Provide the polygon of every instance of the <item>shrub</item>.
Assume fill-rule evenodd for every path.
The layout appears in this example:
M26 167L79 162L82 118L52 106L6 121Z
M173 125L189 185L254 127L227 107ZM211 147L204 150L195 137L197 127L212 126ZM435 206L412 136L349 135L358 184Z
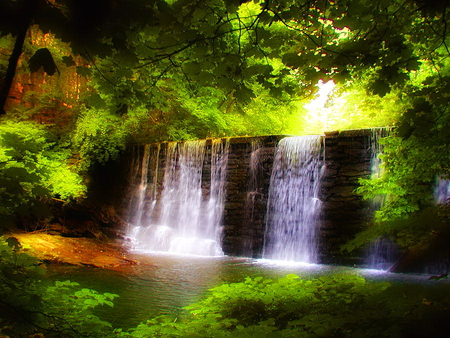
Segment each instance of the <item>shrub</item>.
M367 282L364 278L353 275L338 275L326 276L311 280L303 280L293 274L277 280L265 279L261 277L247 279L241 283L225 284L212 289L207 297L199 302L187 307L188 313L178 319L166 316L156 318L140 325L129 333L133 337L389 337L414 336L438 334L442 328L448 329L448 324L445 319L449 314L449 286L428 289L418 285L392 285L386 282L376 283Z
M82 336L97 337L104 337L113 336L113 330L110 324L93 315L91 311L94 307L103 305L113 306L112 300L118 295L107 293L101 294L93 290L80 288L79 284L68 281L61 282L57 281L52 287L42 281L43 271L37 259L21 251L19 242L13 237L6 239L0 236L0 336L7 335L13 337L24 336L32 334L43 334L47 337L78 337Z
M38 216L45 213L45 204L51 197L65 200L80 197L85 193L86 188L82 183L82 177L72 170L66 162L71 154L67 149L57 147L45 130L36 123L28 122L3 122L0 126L0 216L16 214L28 215L32 214Z

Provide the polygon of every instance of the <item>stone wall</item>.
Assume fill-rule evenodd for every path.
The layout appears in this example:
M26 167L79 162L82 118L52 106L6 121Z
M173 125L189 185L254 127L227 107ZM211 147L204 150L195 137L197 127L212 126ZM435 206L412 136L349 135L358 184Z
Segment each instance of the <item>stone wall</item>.
M353 130L325 133L325 169L322 179L321 186L322 218L320 254L322 263L356 264L360 261L361 253L356 251L353 255L340 252L340 246L345 243L364 228L373 216L370 201L363 200L361 196L355 193L355 189L359 186L359 178L369 178L371 174L371 160L372 156L371 145L373 137L373 130Z
M371 203L362 199L354 190L359 186L359 178L369 178L371 174L371 144L373 137L373 131L369 129L325 133L325 166L321 183L320 199L322 203L322 216L321 227L319 231L319 258L321 263L334 264L357 264L361 258L361 252L354 252L351 256L347 253L341 253L340 246L345 243L365 227L372 217ZM229 177L227 199L225 206L224 224L225 228L223 246L227 254L251 257L260 257L264 238L266 206L268 198L270 177L277 142L285 136L272 136L255 139L232 139L230 154ZM258 140L261 144L259 151L259 160L260 166L257 177L257 189L249 191L251 144Z
M232 255L251 257L259 257L262 249L263 242L266 207L268 196L270 177L276 146L279 140L286 136L269 136L254 138L231 138L228 173L227 196L225 204L223 248L225 252ZM255 166L251 167L252 155L252 149L254 158Z
M370 204L355 193L360 178L369 178L371 173L371 156L370 143L373 137L373 130L368 129L325 133L325 166L322 178L320 198L323 212L321 226L319 233L319 258L321 263L334 264L357 264L361 255L357 253L352 256L340 252L340 246L364 228L373 215ZM230 138L227 190L223 223L224 228L223 249L226 254L251 257L260 257L264 238L265 217L271 171L277 143L285 135L273 136ZM142 158L144 146L140 145L130 148L113 167L115 178L114 191L125 191L120 196L116 196L116 207L126 219L128 207L133 198L132 191L137 182L136 159ZM149 180L155 183L155 189L160 190L164 168L166 143L151 145L154 154L158 153L158 173L150 171L148 175ZM207 148L205 157L203 193L208 194L209 185L211 142L207 142ZM99 177L109 176L112 172L105 169ZM252 167L251 162L258 164ZM159 153L155 151L159 147Z

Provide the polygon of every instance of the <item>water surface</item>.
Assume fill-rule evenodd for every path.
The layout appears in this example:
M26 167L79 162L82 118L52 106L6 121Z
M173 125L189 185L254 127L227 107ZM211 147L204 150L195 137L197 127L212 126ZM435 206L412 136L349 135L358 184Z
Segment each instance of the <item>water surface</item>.
M127 328L134 327L140 323L157 315L175 313L185 306L197 301L211 288L224 283L241 282L247 277L263 276L269 278L278 278L294 273L303 278L312 278L323 275L336 273L349 274L357 274L373 281L389 281L395 283L417 283L431 285L436 285L436 281L428 281L429 275L412 275L387 273L379 270L360 269L347 267L281 262L224 256L216 257L182 256L157 254L135 254L134 258L140 261L140 265L130 266L119 271L115 271L95 268L67 266L49 266L48 273L51 280L71 280L79 283L84 287L94 289L100 292L106 292L115 293L121 296L114 301L114 308L104 308L99 310L97 314L103 319L110 321L116 327Z

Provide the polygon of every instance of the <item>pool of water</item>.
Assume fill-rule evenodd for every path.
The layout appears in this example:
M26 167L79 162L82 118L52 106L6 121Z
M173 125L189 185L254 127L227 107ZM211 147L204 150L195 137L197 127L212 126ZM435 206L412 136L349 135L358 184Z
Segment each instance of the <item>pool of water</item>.
M100 317L112 323L115 327L128 328L133 327L146 320L162 314L167 314L179 311L185 306L200 299L208 289L223 283L243 281L247 277L263 276L269 278L277 278L293 273L303 278L311 278L332 273L355 274L363 276L368 280L379 281L388 281L396 283L415 283L436 285L436 281L428 281L429 275L412 275L387 273L382 271L352 268L348 267L293 263L289 264L266 260L257 260L248 258L228 257L212 257L178 256L151 254L135 254L133 258L141 263L118 270L110 270L85 267L63 266L49 266L48 271L48 277L52 280L69 280L80 283L84 287L94 289L100 292L118 293L120 297L115 299L113 308L106 307L96 312Z

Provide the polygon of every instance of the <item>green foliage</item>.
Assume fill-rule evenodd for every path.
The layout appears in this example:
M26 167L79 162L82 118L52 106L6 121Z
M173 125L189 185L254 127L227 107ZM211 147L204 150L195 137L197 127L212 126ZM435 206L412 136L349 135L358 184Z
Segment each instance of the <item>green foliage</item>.
M373 180L361 180L362 186L357 191L364 194L365 198L373 198L378 195L387 195L386 201L379 211L377 211L376 218L381 221L385 221L405 218L410 214L430 205L432 202L432 186L436 177L446 165L447 159L444 154L448 151L448 146L444 144L432 146L422 142L415 137L405 140L397 136L391 136L380 141L384 144L382 158L383 175Z
M14 327L17 333L25 332L31 329L33 321L37 321L39 312L43 306L41 294L42 290L39 285L39 282L42 277L43 271L38 264L38 260L27 254L20 252L18 242L12 238L5 239L0 236L0 333Z
M363 248L369 245L373 240L382 236L390 238L395 238L396 242L403 248L408 249L416 247L420 247L424 248L434 241L437 236L444 236L450 228L449 218L450 210L450 205L439 205L435 206L431 206L422 210L409 214L409 218L391 220L391 221L376 222L365 230L359 233L351 240L342 246L340 250L351 252L358 248Z
M26 253L22 252L18 241L13 237L6 239L0 236L0 334L5 334L12 337L35 334L43 334L47 337L78 337L82 336L99 337L106 337L113 336L111 325L92 314L92 309L99 306L113 306L112 300L118 295L107 293L101 294L93 290L80 288L78 284L69 281L61 282L55 282L54 286L48 286L42 281L43 271L38 260Z
M386 282L378 283L366 282L364 278L352 275L334 275L321 277L311 280L303 280L294 275L275 280L261 278L246 278L245 282L225 284L210 290L210 294L203 300L186 308L190 312L179 318L159 317L141 325L124 336L141 337L257 337L265 336L282 337L396 337L422 333L427 334L437 333L448 324L443 320L448 314L448 284L439 289L429 289L415 285L392 285Z
M304 114L300 108L288 109L293 99L297 101L311 96L319 79L334 79L337 84L348 83L358 87L358 94L349 97L345 110L355 101L360 101L360 82L368 92L385 97L381 103L384 113L379 115L372 109L351 108L348 112L335 114L327 127L339 129L389 124L398 113L386 102L395 100L396 107L409 78L422 68L441 67L447 54L445 30L448 14L444 9L414 2L382 1L375 4L357 0L300 3L289 0L244 2L216 0L206 2L181 0L149 2L142 0L120 1L102 7L92 3L76 2L61 7L42 3L39 11L32 14L34 23L45 33L51 31L72 49L48 47L58 68L77 66L77 72L92 79L92 94L85 104L98 115L116 114L126 121L133 114L133 128L127 132L135 139L161 140L244 134L248 135L309 130L304 126L310 123L308 116L292 117L291 113ZM19 16L22 4L19 0L16 5L6 4L1 7L5 20L0 29L1 35L14 37L17 32L9 18ZM123 136L116 136L117 146L110 141L102 155L90 146L80 152L96 154L108 159L119 148ZM87 62L76 63L70 52L83 55ZM365 98L367 104L380 108L379 99ZM77 133L77 144L86 136L83 130ZM80 125L85 125L86 112L82 111ZM89 19L83 20L79 13L89 13ZM98 133L100 140L96 145L102 145L102 133ZM270 107L284 108L282 113ZM44 48L34 48L30 55ZM93 137L89 137L88 144L94 144ZM436 97L445 95L443 89ZM303 125L295 128L295 122ZM122 133L114 129L114 135ZM444 38L438 38L441 31Z
M416 130L406 138L401 137L404 127L397 129L397 133L380 140L383 145L382 164L383 174L378 178L360 180L361 186L356 190L366 199L372 199L385 195L384 202L375 213L375 218L371 227L359 234L342 248L349 251L367 244L370 240L380 236L387 235L395 239L401 246L406 248L417 245L433 237L434 231L448 229L448 223L442 221L446 219L439 212L440 206L433 206L433 188L437 177L443 176L448 177L450 165L447 155L450 149L450 143L445 138L445 127L431 127L425 124L421 127L415 123L407 124ZM433 128L433 131L426 129Z
M82 185L80 176L73 172L66 162L70 153L56 146L45 130L36 123L26 122L10 122L4 121L0 125L0 181L1 185L0 192L1 200L0 215L8 215L19 213L26 214L31 212L39 215L39 209L47 199L54 197L62 199L76 198L83 195L86 186Z
M113 300L119 295L108 293L101 294L94 290L84 288L80 289L78 283L68 281L60 282L56 281L54 286L47 287L43 296L43 301L45 305L43 312L46 319L46 330L51 331L55 331L55 335L70 337L88 336L93 337L106 337L113 336L111 324L92 314L92 309L99 306L113 306Z
M91 109L84 109L77 121L77 125L72 138L73 146L79 153L81 163L79 163L81 169L87 169L93 163L98 162L103 163L111 159L116 158L120 151L125 147L127 139L128 133L122 120L117 115L112 114L105 110L93 108Z
M215 92L212 101L223 98L236 104L234 114L225 114L231 110L218 108L216 104L207 105L206 110L215 112L199 114L196 107L188 115L188 121L175 125L185 128L175 137L192 136L198 130L199 116L205 114L206 127L212 127L208 134L226 133L230 130L243 132L241 120L234 115L241 109L240 105L251 103L261 94L260 85L274 99L278 99L278 106L284 105L286 95L296 99L309 97L319 79L327 80L333 78L336 83L360 83L363 77L369 77L364 86L371 93L381 96L400 91L405 87L411 75L418 71L423 62L431 62L434 67L441 67L442 57L448 55L446 30L448 17L445 7L428 5L421 2L383 1L368 3L361 0L345 0L337 2L297 2L289 0L267 1L236 1L214 0L204 2L183 0L169 1L120 0L104 6L87 2L69 2L62 7L43 2L35 13L29 13L33 21L44 33L53 32L56 38L67 43L75 55L81 54L88 61L78 65L67 50L41 49L51 52L54 60L68 66L77 66L78 73L92 78L94 88L100 96L111 95L107 108L110 112L146 108L148 112L161 109L177 114L185 99L192 98L199 99L205 87ZM1 5L2 19L0 35L15 37L18 29L13 22L19 22L25 2L19 1ZM274 120L275 129L279 127L276 113L266 113L269 121ZM152 128L155 133L171 132L172 128ZM87 19L78 13L89 13ZM219 114L218 123L211 123ZM106 107L93 107L101 111Z
M260 133L308 132L311 119L302 110L292 104L292 99L299 100L310 97L318 80L332 78L338 83L346 83L358 88L346 97L348 102L345 106L336 99L332 111L326 113L330 118L327 129L381 126L394 124L402 109L410 104L402 93L410 85L408 81L417 72L430 67L429 61L446 54L442 44L431 32L439 32L446 28L441 21L420 10L412 3L382 1L376 6L356 0L303 4L290 1L254 2L231 6L225 1L212 1L207 3L180 1L144 7L148 14L158 18L157 24L141 29L141 15L135 17L135 27L116 36L112 45L110 39L102 42L111 47L107 58L96 64L97 72L93 72L95 87L101 96L106 93L114 98L107 103L108 110L121 110L124 105L130 110L146 108L148 116L142 115L143 121L149 121L147 132L156 139L174 139L243 134L254 135ZM362 97L364 91L384 97ZM114 10L120 10L120 2ZM293 112L301 117L292 117Z
M448 60L442 60L439 67L430 68L431 64L425 63L418 69L417 74L411 78L406 87L407 105L395 124L397 127L392 135L382 140L383 146L382 162L383 175L375 179L361 181L361 186L357 191L368 199L374 198L378 195L386 196L385 202L375 214L375 227L360 234L354 240L349 243L350 248L363 244L371 237L386 234L394 237L398 243L405 247L410 247L426 241L433 237L434 231L447 231L448 224L441 221L446 218L441 216L440 207L433 207L432 190L437 177L447 177L450 173L450 162L447 155L450 149L450 140L448 126L450 117L447 111L448 105L448 94L443 93L449 85L448 66Z

